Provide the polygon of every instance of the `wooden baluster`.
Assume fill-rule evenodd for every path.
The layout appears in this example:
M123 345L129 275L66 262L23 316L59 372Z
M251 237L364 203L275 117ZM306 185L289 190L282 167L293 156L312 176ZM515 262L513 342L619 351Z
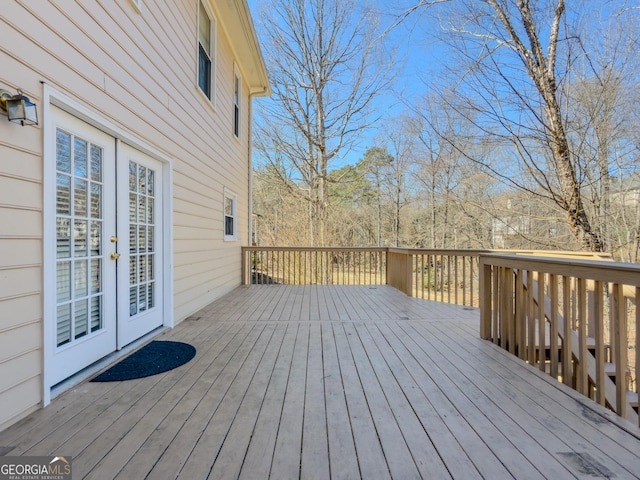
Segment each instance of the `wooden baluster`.
M500 267L494 267L493 278L492 277L493 285L493 301L492 305L493 319L493 340L494 344L498 344L501 342L499 324L499 312L500 300L499 296L500 292L499 287L500 272Z
M431 255L427 255L427 299L431 301L431 284L432 286L431 279L431 270L432 272L431 265Z
M421 274L421 284L420 282L421 288L421 298L424 299L425 281L425 255L421 253L420 257L421 261L421 266L420 270Z
M505 339L507 339L509 352L515 355L516 351L516 344L515 335L516 331L515 324L516 320L514 314L514 270L511 268L505 268L504 271L503 292L504 304L504 314L503 321L506 325ZM508 348L506 344L504 348Z
M549 274L549 293L551 308L549 321L550 321L549 333L550 339L550 375L557 379L558 375L558 311L559 307L558 288L558 277L554 274Z
M440 300L438 301L444 302L444 282L445 284L444 277L445 273L444 262L444 255L440 255L440 283L439 287L440 291Z
M454 291L454 303L459 306L458 297L458 255L454 256L454 287L453 285Z
M532 271L527 271L527 308L528 306L527 315L527 337L528 357L528 361L531 365L535 365L536 341L535 331L536 325L536 310L533 292L533 286L534 280Z
M526 326L527 302L524 289L524 283L525 281L523 273L521 269L518 273L516 280L516 292L515 296L516 306L516 315L517 315L515 328L516 332L515 332L518 349L518 355L522 360L526 361L527 357L526 338L527 331Z
M462 285L463 305L465 306L469 305L467 302L467 280L466 267L468 259L468 257L464 256L462 258L462 266L463 270L462 275Z
M603 283L599 281L594 282L593 303L593 316L595 344L596 376L596 402L604 406L606 402L605 389L605 376L604 367L605 363L604 336L604 318Z
M498 323L500 334L500 346L506 350L508 341L508 318L506 310L507 296L507 292L505 287L506 279L506 267L499 267L498 272L498 283L497 287L498 293L498 303L495 305L498 312Z
M539 345L538 354L538 362L539 370L544 372L546 365L546 325L545 302L545 274L542 272L538 272L537 308L538 316L538 341Z
M473 306L474 304L474 290L473 273L473 269L474 259L471 259L470 266L470 272L469 276L470 280L470 288L471 300L470 305Z
M489 265L484 263L484 259L481 259L480 264L480 281L479 290L480 288L479 300L481 316L480 327L480 337L485 340L489 340L492 336L491 327L491 315L492 307L491 302L492 296L491 285L492 267Z
M624 297L623 285L615 283L612 287L613 293L612 297L613 309L613 343L615 346L615 356L613 360L615 364L616 398L616 413L623 418L626 417L626 407L627 409L626 392L627 348L626 301Z
M577 315L579 343L579 354L578 373L577 378L578 382L578 386L577 390L585 396L589 395L588 375L587 346L587 305L586 282L585 278L577 278Z
M451 256L447 254L447 303L451 303Z
M571 307L571 300L570 277L564 276L562 278L563 292L563 314L564 318L563 333L562 362L563 368L562 372L564 384L573 387L572 380L573 376L572 353L572 330Z

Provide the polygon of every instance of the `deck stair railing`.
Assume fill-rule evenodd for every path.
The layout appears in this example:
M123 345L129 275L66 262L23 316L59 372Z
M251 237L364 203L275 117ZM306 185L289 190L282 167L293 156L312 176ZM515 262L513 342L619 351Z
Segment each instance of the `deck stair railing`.
M640 309L636 308L640 293L640 265L574 258L529 257L493 254L480 256L481 284L481 337L491 341L535 366L639 426L637 373L640 369L640 355L636 355L636 340L640 325Z

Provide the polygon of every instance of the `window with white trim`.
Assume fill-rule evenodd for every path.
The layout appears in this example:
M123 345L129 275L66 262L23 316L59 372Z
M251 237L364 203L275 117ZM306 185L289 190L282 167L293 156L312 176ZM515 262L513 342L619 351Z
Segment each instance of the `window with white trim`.
M233 132L235 137L238 138L240 137L241 121L241 104L242 86L242 82L237 70L234 65L234 100L233 123Z
M199 1L198 24L198 66L197 79L199 88L213 104L215 96L215 63L216 23L215 18L211 12L205 5L202 0Z
M228 241L237 240L237 196L229 191L225 190L224 195L224 240Z

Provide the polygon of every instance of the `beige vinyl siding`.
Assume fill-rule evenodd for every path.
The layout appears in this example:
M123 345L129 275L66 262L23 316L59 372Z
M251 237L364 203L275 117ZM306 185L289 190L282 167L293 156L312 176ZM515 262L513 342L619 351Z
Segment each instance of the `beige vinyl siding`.
M40 404L42 392L42 184L41 155L33 148L41 148L41 128L17 128L0 116L0 201L0 429L34 410ZM3 70L0 74L1 87L11 87L13 83L3 78L6 74ZM29 93L36 100L37 94Z
M196 84L197 6L196 0L146 0L141 14L128 2L75 2L71 0L52 0L47 2L19 0L3 3L0 45L0 88L21 89L39 106L40 127L20 127L0 119L0 161L0 248L5 247L0 255L0 352L6 352L7 342L12 342L12 354L0 353L0 429L42 402L42 280L43 124L42 82L49 84L152 146L173 162L174 319L176 323L240 284L240 246L248 243L248 139L247 88L244 84L241 143L232 137L234 52L224 33L224 20L212 4L219 26L217 44L215 109L202 96ZM223 193L225 186L238 196L238 241L223 242ZM21 372L6 376L2 373L18 366Z

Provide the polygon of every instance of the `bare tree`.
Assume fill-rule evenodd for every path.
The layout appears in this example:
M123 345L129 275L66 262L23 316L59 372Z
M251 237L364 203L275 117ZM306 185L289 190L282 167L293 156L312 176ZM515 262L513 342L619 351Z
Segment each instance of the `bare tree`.
M273 100L260 102L258 106L258 123L255 133L256 150L263 162L283 166L275 171L289 173L294 182L282 177L282 183L291 195L309 203L310 244L325 244L325 225L328 217L330 169L332 162L346 153L358 139L359 134L379 117L371 113L372 100L387 86L389 69L385 68L374 18L354 0L272 0L262 12L263 23L261 28L273 90Z
M584 69L589 59L585 47L585 37L594 33L578 29L579 11L567 14L565 0L532 1L528 0L451 0L442 6L440 22L447 34L446 40L466 65L466 69L457 64L448 79L448 86L455 94L447 107L475 123L481 134L478 141L491 142L495 151L512 160L510 169L475 157L458 144L451 144L508 185L551 200L564 212L567 224L580 247L588 250L605 251L607 233L599 226L594 209L590 208L584 198L584 187L588 180L585 174L589 167L572 142L572 128L574 100L571 95L572 82L578 67ZM525 175L534 180L533 187L520 181ZM591 77L602 73L591 63ZM586 8L582 2L579 6L570 3L573 7ZM608 148L604 142L599 142L602 148Z

